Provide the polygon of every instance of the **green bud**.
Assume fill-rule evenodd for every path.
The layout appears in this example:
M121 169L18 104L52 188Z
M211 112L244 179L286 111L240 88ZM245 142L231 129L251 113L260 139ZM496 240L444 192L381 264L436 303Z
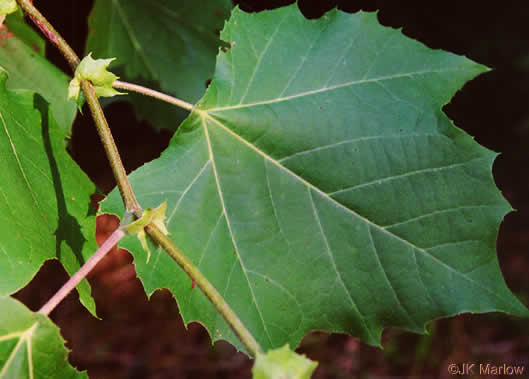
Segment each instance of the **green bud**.
M252 369L253 379L309 379L319 363L310 360L303 355L298 354L291 350L288 344L280 348L257 354L254 365Z
M80 63L77 67L73 78L70 82L68 89L68 99L73 98L78 102L80 90L80 82L83 80L87 80L91 82L97 96L100 97L110 97L123 94L115 90L112 86L114 82L118 77L106 69L115 58L93 60L90 52Z
M0 0L0 18L5 15L10 14L16 11L17 9L17 5L16 0Z
M147 252L147 264L149 261L151 253L146 240L146 236L144 228L149 224L152 223L166 235L169 234L164 222L165 218L166 206L166 200L161 205L156 208L147 208L143 213L142 217L127 225L120 227L128 234L136 234L141 244L143 249Z

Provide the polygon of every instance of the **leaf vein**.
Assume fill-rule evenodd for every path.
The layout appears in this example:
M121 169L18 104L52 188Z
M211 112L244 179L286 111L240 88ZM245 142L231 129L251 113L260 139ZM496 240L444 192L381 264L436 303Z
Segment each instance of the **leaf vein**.
M312 42L309 46L304 56L302 56L300 63L289 79L284 88L278 96L281 97L287 90L298 75L300 71L305 65L308 59L309 54L316 44L326 27L320 29L318 35L314 38Z
M374 136L366 136L349 139L331 143L332 144L327 144L301 151L295 153L282 158L277 161L282 164L285 161L300 155L304 155L308 154L322 150L329 149L343 145L358 142L364 141L385 139L396 138L400 139L408 137L414 138L417 137L436 137L447 138L443 135L437 134L423 134L401 134Z
M222 208L222 211L226 220L230 236L237 256L250 290L251 296L266 335L271 345L273 345L272 340L263 317L262 312L248 277L247 270L241 257L239 251L229 219L224 201L224 198L217 172L215 161L208 130L204 116L202 118L202 124L209 153L218 193Z
M355 33L355 37L351 39L347 46L345 48L342 55L335 61L335 64L331 71L330 69L329 71L330 75L327 81L326 82L324 88L325 86L326 88L333 78L340 63L344 61L344 59L350 51L357 40L361 37L361 33Z
M208 247L216 230L223 215L223 212L221 211L217 220L217 221L214 226L203 249L200 256L197 266L199 269Z
M388 276L385 268L382 264L379 254L374 242L371 230L371 226L367 225L367 232L372 250L373 254L382 273L385 281L390 289L392 293L394 298L397 302L406 315L407 319L417 328L419 326L416 321L412 316L410 312L401 300L397 292L391 282Z
M253 71L251 75L244 93L241 98L239 104L241 105L248 94L249 90L253 83L256 74L260 66L264 56L268 50L280 28L285 20L287 19L287 15L286 15L278 22L274 31L265 45L258 58Z
M177 201L173 210L171 214L168 218L167 221L168 226L169 224L171 219L172 219L181 203L181 202L185 196L188 192L202 175L205 170L209 164L211 160L207 160L205 163L182 193L180 197Z
M456 68L450 69L428 70L409 72L383 76L367 79L356 80L318 89L307 91L284 97L244 104L242 102L236 105L205 109L200 109L209 113L218 112L235 109L246 108L289 101L297 98L315 95L339 89L362 84L375 83L382 81L392 80L407 77L412 78L417 75L424 75L459 71L462 69Z
M495 204L479 204L481 205L458 206L439 210L435 210L431 212L424 214L391 224L382 226L379 226L384 229L387 229L399 226L425 218L435 216L442 214L462 209L486 208L495 207L502 207L501 205Z
M353 191L359 188L365 187L390 181L420 174L439 171L453 168L466 165L470 162L477 160L488 159L488 156L479 156L466 161L448 165L443 166L426 168L407 172L407 173L380 178L364 183L359 184L349 187L343 188L339 190L328 193L329 196L332 196L347 192Z
M112 0L113 3L121 20L122 20L124 26L133 47L137 52L141 59L144 63L144 65L150 74L153 79L157 79L155 72L149 63L143 48L137 39L134 32L132 27L129 23L125 14L119 3L119 0Z
M23 168L17 152L10 134L3 116L0 111L0 118L7 137L8 139L14 156L25 183L37 208L41 212L40 207L35 194L30 184L25 172Z
M378 50L377 51L372 61L362 78L363 79L367 78L371 71L378 61L379 58L381 54L385 51L388 46L390 41L396 36L399 34L392 34L387 37L386 41L384 41L382 48Z
M28 333L31 336L34 329L38 324L37 322L25 331L20 334L20 338L19 340L13 349L8 358L5 362L0 373L0 378L4 378L7 369L11 363L11 362L14 358L16 354L28 337ZM28 368L30 376L31 379L33 378L31 368Z
M375 341L376 339L372 334L371 329L367 325L364 315L360 311L356 303L352 297L350 291L348 290L338 269L330 246L322 226L312 195L311 189L309 186L307 189L308 192L314 218L317 224L325 246L325 248L333 269L336 275L336 277L347 296L352 307L359 316L363 324L365 329L371 336Z

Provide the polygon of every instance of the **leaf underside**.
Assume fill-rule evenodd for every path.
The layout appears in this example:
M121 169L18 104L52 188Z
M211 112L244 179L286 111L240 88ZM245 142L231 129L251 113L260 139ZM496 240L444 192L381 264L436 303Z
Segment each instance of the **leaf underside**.
M96 191L94 185L71 158L65 148L66 133L54 120L49 104L41 97L32 92L24 90L6 90L7 73L0 67L0 157L0 170L2 177L0 184L0 283L0 295L12 294L27 284L46 260L57 258L72 276L97 248L95 241L95 216L90 204L90 195ZM88 282L84 279L78 287L81 302L95 315L95 307Z
M527 316L527 309L513 296L503 280L495 252L498 225L510 208L494 184L490 169L496 154L481 146L452 123L440 109L461 86L487 68L458 55L428 48L402 35L400 31L380 26L374 13L347 14L334 9L318 20L306 20L295 6L249 15L236 8L220 36L232 46L229 51L219 53L213 82L189 118L181 126L162 156L129 175L137 197L143 207L153 207L167 199L168 230L172 239L218 289L265 350L288 343L295 347L308 331L316 329L353 334L369 344L379 345L382 328L392 326L423 333L426 321L459 313L500 311ZM165 286L174 293L185 321L200 320L215 339L226 339L241 348L240 343L200 291L192 288L190 280L161 249L154 249L149 264L137 241L126 237L122 245L134 253L136 268L148 294ZM123 210L116 190L105 201L101 211L121 215Z
M193 104L201 98L206 87L206 81L212 78L215 65L215 58L220 42L218 34L229 14L231 7L231 0L183 0L179 1L165 0L148 1L144 0L97 0L89 18L89 33L86 52L92 52L96 58L118 57L112 67L118 67L116 72L126 80L143 83L152 88L160 86L162 91L172 94ZM174 129L178 126L174 119L184 120L186 113L151 98L133 95L129 98L134 104L139 118L149 120L154 127Z
M69 365L67 358L68 352L64 345L64 341L61 336L59 330L50 319L41 314L32 312L14 298L0 296L0 379L37 379L56 378L60 379L89 378L85 372L79 372Z

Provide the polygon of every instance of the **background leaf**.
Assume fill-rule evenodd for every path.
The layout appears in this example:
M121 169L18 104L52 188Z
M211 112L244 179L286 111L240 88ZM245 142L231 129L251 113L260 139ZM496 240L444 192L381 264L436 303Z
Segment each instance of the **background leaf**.
M465 58L426 47L403 36L400 31L379 26L375 14L359 12L353 16L334 10L318 20L305 20L295 5L274 11L248 15L236 9L221 36L232 46L229 52L219 54L214 81L192 115L183 124L161 157L131 174L132 183L142 207L153 207L168 199L169 230L172 238L223 294L265 349L289 343L295 347L307 331L317 329L349 333L378 346L382 328L390 325L421 333L427 320L464 312L506 312L527 316L527 309L513 296L503 281L494 249L499 223L510 208L494 185L490 169L496 154L476 144L471 137L455 127L440 109L465 82L487 69ZM123 244L135 254L137 271L149 295L157 288L169 287L177 298L185 321L201 320L215 339L222 338L241 346L200 292L192 289L188 279L162 251L154 252L148 266L139 244L129 238ZM115 190L104 203L103 211L121 215L121 203Z
M88 378L85 372L77 372L68 362L68 351L65 347L58 328L44 315L32 312L14 298L0 296L0 379L33 379L56 378L60 379L81 378Z
M27 89L37 92L49 102L57 122L66 134L70 136L72 124L76 114L76 106L74 102L67 101L67 89L70 78L51 63L44 56L44 42L24 21L21 15L17 13L8 16L5 22L5 26L0 31L0 65L9 72L7 87L13 89Z
M66 133L55 121L45 100L29 91L14 91L6 89L7 74L2 69L0 77L0 170L3 179L0 184L0 227L2 234L0 241L0 294L12 294L27 284L32 278L45 260L55 258L60 261L71 276L97 248L95 241L95 218L90 202L90 195L96 191L94 185L71 158L65 148ZM87 280L83 280L78 287L81 302L95 315L95 307Z
M118 57L113 67L124 67L115 71L126 80L138 82L158 82L162 91L170 93L193 104L203 96L206 86L206 81L213 76L215 58L220 42L218 34L231 8L231 0L170 1L164 0L147 1L143 0L113 1L97 0L89 18L90 33L88 37L86 51L93 52L95 58ZM168 105L158 105L156 100L134 96L133 101L137 105L136 110L140 118L150 120L154 126L175 129L178 125L174 118L175 111ZM182 120L186 113L179 110L178 114ZM157 119L151 120L154 112ZM151 111L155 105L156 112Z

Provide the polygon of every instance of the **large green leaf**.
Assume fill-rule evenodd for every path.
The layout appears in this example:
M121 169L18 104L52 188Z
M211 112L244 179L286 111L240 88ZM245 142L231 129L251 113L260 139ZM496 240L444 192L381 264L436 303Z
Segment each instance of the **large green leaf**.
M125 80L138 81L149 81L152 88L152 82L159 82L162 90L193 103L197 101L203 96L206 81L212 77L215 63L215 57L220 43L218 32L222 27L231 7L231 0L188 0L184 1L158 0L151 1L143 0L97 0L89 18L89 32L86 51L92 52L96 58L118 57L113 67L125 66L119 72ZM133 100L140 118L150 120L154 126L174 129L178 124L174 123L175 110L168 105L159 105L151 98L140 98L136 96ZM176 113L180 118L183 113ZM152 120L153 114L156 119Z
M33 92L22 90L13 91L5 88L7 73L0 67L0 171L2 178L0 185L0 286L0 295L11 294L26 285L32 278L45 260L55 258L60 260L69 274L73 274L97 248L95 241L95 216L91 208L89 196L96 191L94 185L70 157L65 148L66 133L55 121L44 100ZM95 308L88 283L85 279L78 287L81 301L93 314Z
M499 222L510 208L494 184L490 168L496 154L478 145L472 138L454 126L440 109L465 82L487 69L463 57L428 48L402 35L400 31L380 26L374 13L347 14L335 9L318 20L306 20L295 6L251 15L236 9L221 35L232 47L218 56L215 77L206 94L172 140L162 156L131 174L131 182L143 207L154 207L167 198L168 226L171 238L214 284L265 348L280 346L287 342L295 347L307 331L317 329L349 333L371 344L378 344L383 326L395 326L421 333L427 320L465 312L506 312L527 316L528 311L504 284L494 249ZM214 339L225 338L240 346L220 317L160 248L146 265L145 254L132 237L123 244L134 253L137 271L148 293L166 286L175 294L185 321L200 320L210 331ZM123 210L116 190L104 203L103 211L120 214Z
M68 353L58 329L47 317L41 314L32 312L14 298L0 296L0 379L42 379L55 378L59 379L88 378L85 372L79 372L68 363L67 357Z
M6 87L13 89L27 89L37 92L49 102L56 120L66 134L70 134L72 125L76 112L76 103L67 101L67 89L70 78L43 57L44 49L44 42L23 20L20 14L12 14L6 18L6 26L0 30L0 65L6 69L10 75Z

